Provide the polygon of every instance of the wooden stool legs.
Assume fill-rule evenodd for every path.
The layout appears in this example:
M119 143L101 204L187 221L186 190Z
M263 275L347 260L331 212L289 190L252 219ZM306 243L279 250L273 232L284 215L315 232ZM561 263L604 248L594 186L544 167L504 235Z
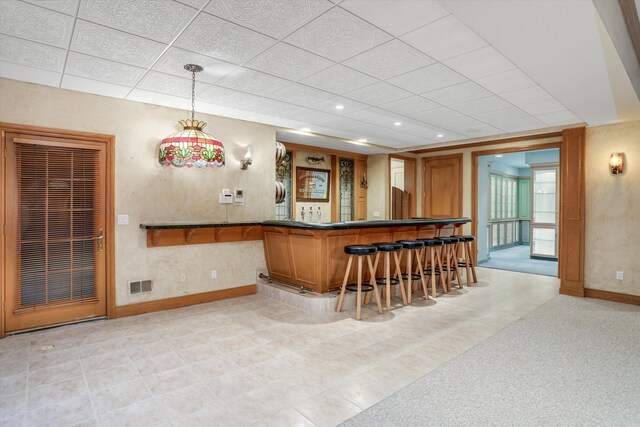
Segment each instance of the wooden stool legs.
M466 254L465 252L467 266L470 267L472 273L473 279L473 283L478 283L475 266L474 247L473 242L465 242Z
M407 301L410 305L412 301L412 277L414 270L412 267L412 257L414 249L405 249L407 256ZM417 269L419 273L421 282L425 297L427 300L429 297L421 259L422 257L420 251L418 250L415 257L417 262Z
M395 264L395 276L391 276L391 252L385 251L384 254L384 268L385 288L383 289L385 294L386 307L387 311L391 310L391 279L394 277L398 277L400 290L402 297L403 305L407 305L407 299L402 276L398 251L393 252ZM374 264L374 271L377 271L377 269L381 252L377 252Z
M374 297L377 305L378 313L382 314L382 308L377 285L375 279L375 272L371 258L371 255L363 255L358 256L357 265L357 281L356 304L356 320L361 320L362 303L363 261L363 256L367 258L370 275L370 283L373 288ZM341 311L347 284L351 270L354 255L349 255L347 266L336 308L337 313Z

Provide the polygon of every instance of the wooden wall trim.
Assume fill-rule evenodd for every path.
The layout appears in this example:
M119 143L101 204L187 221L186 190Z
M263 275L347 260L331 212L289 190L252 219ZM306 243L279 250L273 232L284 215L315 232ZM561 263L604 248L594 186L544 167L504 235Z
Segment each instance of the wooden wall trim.
M255 294L257 293L257 286L254 284L239 287L206 292L163 299L119 306L115 308L117 318L158 311L171 309L237 297Z
M522 141L543 139L562 136L561 130L556 132L552 132L540 134L507 138L495 140L482 141L465 144L459 144L411 151L409 152L416 154L421 154L467 148L483 146L504 144Z
M636 305L640 305L640 296L636 295L624 294L602 290L596 289L584 288L584 296L590 298L600 299L605 300L623 303Z
M106 145L106 198L105 241L110 243L106 245L107 250L106 255L105 276L107 317L111 318L115 316L115 135L91 133L27 125L0 122L0 147L3 153L6 146L6 133L26 133L32 135L96 142ZM5 192L6 178L5 174L6 168L6 160L3 154L0 171L0 198L3 208L0 214L0 225L5 225ZM0 267L0 308L4 307L4 296L6 281L4 268L5 260L3 255ZM0 312L0 339L5 335L4 308ZM6 242L3 232L0 242L4 254Z
M563 133L563 140L560 155L560 197L561 203L558 239L559 239L559 276L561 280L560 293L574 295L584 296L584 263L585 241L585 147L586 129L582 128L567 129Z
M189 227L165 229L147 229L147 247L154 247L175 246L214 243L223 243L245 241L262 240L262 225L240 225L242 226L214 227L203 227L189 228Z
M368 155L357 153L312 146L305 145L287 142L285 141L278 141L284 144L287 150L296 151L306 151L323 153L327 154L332 155L354 159L366 159Z

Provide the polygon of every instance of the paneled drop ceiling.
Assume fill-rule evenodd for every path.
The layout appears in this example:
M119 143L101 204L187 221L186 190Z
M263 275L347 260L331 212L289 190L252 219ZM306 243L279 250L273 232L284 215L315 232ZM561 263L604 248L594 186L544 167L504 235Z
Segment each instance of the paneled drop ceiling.
M482 137L539 130L585 122L495 48L443 7L447 1L419 0L160 0L0 0L0 73L2 77L131 100L190 109L190 74L183 69L185 63L198 63L206 69L197 76L196 110L339 138L332 141L325 138L303 137L305 143L369 152L403 150ZM361 145L345 146L345 140L357 141Z

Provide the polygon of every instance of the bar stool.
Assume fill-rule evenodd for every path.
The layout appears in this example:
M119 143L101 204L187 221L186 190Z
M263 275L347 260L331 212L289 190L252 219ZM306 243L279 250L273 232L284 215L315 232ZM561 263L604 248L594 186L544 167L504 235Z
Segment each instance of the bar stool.
M370 245L349 245L344 247L345 253L349 255L347 266L336 308L337 313L341 311L344 295L346 289L357 292L356 299L356 320L361 320L362 294L368 292L373 292L377 306L378 313L382 315L382 309L375 277L375 271L372 263L371 256L377 253L377 247ZM357 283L347 285L354 257L358 258L357 267ZM368 264L370 275L370 284L363 284L363 273L362 269L363 257L366 257Z
M407 259L406 273L401 276L407 280L407 301L410 305L412 301L412 279L420 279L422 284L423 292L424 290L425 299L429 299L421 258L421 251L424 247L424 242L417 240L400 240L395 243L402 244L403 248L402 253L406 253ZM412 267L412 258L415 251L418 273L415 273Z
M448 291L451 290L452 275L454 276L460 288L462 288L462 284L460 279L458 262L457 257L457 251L459 239L455 237L439 237L437 239L443 242L443 247L441 251L441 259L444 267L444 272L446 272L446 280ZM443 270L440 270L441 275L443 274Z
M475 267L473 247L473 242L475 241L475 237L471 235L457 235L452 237L457 237L460 241L462 245L462 256L461 261L457 262L459 267L465 267L466 273L467 286L471 286L471 283L477 283L477 277ZM470 280L470 271L473 277L473 281Z
M423 270L425 275L430 275L429 280L433 299L436 297L436 276L439 276L442 288L445 293L448 291L445 283L444 275L440 274L443 269L441 257L438 249L444 244L441 240L430 238L421 238L417 240L424 241L424 247Z
M399 284L403 302L403 305L407 305L407 299L404 286L399 256L403 248L403 244L388 242L382 242L373 244L377 249L377 251L374 263L374 271L377 271L380 255L384 252L384 277L376 278L376 284L385 285L386 310L391 310L391 285ZM391 252L394 256L395 266L395 274L391 276Z

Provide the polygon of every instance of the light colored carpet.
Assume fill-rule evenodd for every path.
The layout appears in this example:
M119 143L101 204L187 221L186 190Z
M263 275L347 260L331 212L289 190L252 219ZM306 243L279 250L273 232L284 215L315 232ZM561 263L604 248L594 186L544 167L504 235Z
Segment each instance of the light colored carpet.
M556 426L579 425L640 426L640 307L598 300L577 298L560 295L451 361L345 422L344 426L373 426L552 425Z
M530 259L530 246L519 245L510 248L492 251L490 255L491 259L489 261L481 263L477 266L489 268L535 274L557 277L558 273L558 262L552 260Z

